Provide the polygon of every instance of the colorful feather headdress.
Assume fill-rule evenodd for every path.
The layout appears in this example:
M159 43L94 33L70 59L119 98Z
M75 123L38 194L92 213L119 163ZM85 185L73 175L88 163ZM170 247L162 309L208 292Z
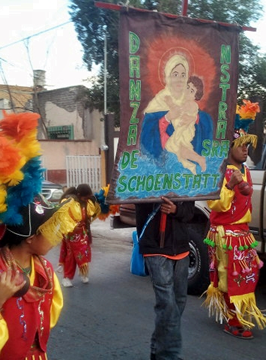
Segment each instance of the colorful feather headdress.
M236 147L249 143L255 148L257 144L257 136L252 134L248 134L248 130L250 125L256 119L256 114L260 112L260 108L257 102L252 104L249 100L243 100L243 105L237 106L235 120L235 126L233 140L233 146Z
M40 159L41 151L40 145L37 139L37 130L39 114L33 113L8 114L4 113L4 117L0 122L0 226L1 224L0 237L5 242L5 237L16 236L25 238L34 234L37 230L43 234L52 245L57 245L62 239L64 234L73 231L75 227L82 217L80 207L76 209L70 200L57 208L43 198L40 194L42 185L44 168L42 168Z
M40 144L37 140L37 130L39 114L33 113L8 114L4 113L4 117L0 122L0 155L1 159L0 166L0 222L7 224L19 224L23 220L18 210L23 206L28 205L41 190L43 175L40 158L41 152Z

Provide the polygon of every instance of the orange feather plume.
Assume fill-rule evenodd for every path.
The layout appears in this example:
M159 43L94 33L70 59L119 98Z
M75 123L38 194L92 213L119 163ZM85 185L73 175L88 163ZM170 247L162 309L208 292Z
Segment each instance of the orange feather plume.
M256 114L260 112L260 108L258 102L253 103L249 100L243 100L244 105L240 106L237 106L237 110L236 113L239 114L241 119L252 119L254 120L256 116Z
M8 140L2 136L0 136L0 156L1 160L0 165L0 178L9 176L11 174L19 167L19 164L21 167L21 156L19 153L18 149L14 146L14 142Z
M37 128L38 124L38 119L40 115L36 113L21 113L19 114L5 114L5 119L1 120L1 124L2 134L7 137L13 139L17 142L18 142L27 135L33 130Z

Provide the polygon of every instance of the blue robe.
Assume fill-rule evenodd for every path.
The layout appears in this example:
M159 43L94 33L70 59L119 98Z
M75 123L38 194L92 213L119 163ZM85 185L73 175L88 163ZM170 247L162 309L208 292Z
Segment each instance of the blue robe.
M164 149L162 148L161 143L159 127L159 120L169 111L159 111L161 112L150 113L146 114L143 121L141 134L140 139L140 147L142 154L147 155L152 155L155 159L159 159L162 154ZM211 116L207 113L203 111L199 110L199 119L198 123L195 123L195 135L192 141L194 151L201 155L202 150L203 148L202 144L203 140L207 139L212 140L213 138L213 122ZM172 124L169 124L165 132L170 136L174 133L174 128Z

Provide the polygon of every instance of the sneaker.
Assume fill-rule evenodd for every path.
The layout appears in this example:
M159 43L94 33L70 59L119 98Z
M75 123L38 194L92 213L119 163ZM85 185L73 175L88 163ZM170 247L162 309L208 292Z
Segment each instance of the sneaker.
M87 284L89 282L89 278L85 276L82 276L82 283Z
M70 279L68 278L63 278L62 281L62 285L67 288L68 287L73 287L73 285Z

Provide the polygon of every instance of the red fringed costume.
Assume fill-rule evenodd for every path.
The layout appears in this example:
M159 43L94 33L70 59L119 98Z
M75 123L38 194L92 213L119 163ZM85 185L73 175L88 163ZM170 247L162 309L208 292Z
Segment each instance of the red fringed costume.
M92 241L90 229L90 222L98 217L101 211L100 206L97 202L93 203L93 202L89 200L86 207L81 207L82 215L82 220L78 224L74 230L74 231L64 236L60 250L59 263L63 265L64 269L64 278L73 279L75 274L76 269L77 265L82 276L88 276L88 263L91 262L91 243Z
M228 322L231 318L231 323L240 324L247 328L251 328L255 326L252 320L255 320L260 330L266 326L266 318L257 307L254 293L258 281L259 271L262 264L255 249L256 242L249 230L248 224L251 220L251 215L252 207L251 203L252 189L252 183L249 171L247 167L243 166L243 180L249 183L251 190L249 195L242 195L236 185L232 191L225 186L230 179L232 173L236 167L228 164L224 181L219 200L214 200L208 201L208 205L212 210L210 218L211 225L208 235L204 242L208 244L210 265L210 277L211 283L207 291L207 297L204 304L209 308L210 315L215 315L217 320L221 322L225 319Z

